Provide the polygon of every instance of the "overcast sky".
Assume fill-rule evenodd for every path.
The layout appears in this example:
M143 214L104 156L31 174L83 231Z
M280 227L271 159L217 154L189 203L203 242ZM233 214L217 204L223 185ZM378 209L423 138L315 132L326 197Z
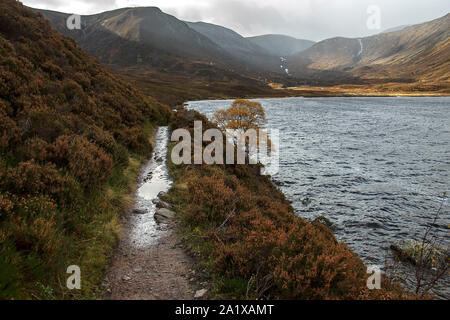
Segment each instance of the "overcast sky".
M336 36L359 37L370 35L386 29L402 25L416 24L434 19L445 15L450 12L450 0L295 0L22 0L24 4L33 7L54 10L68 13L87 14L92 14L123 7L146 6L156 6L182 20L195 21L203 21L221 25L232 29L245 36L251 36L272 33L289 35L299 38L309 39L317 41ZM376 13L368 14L367 9L375 4L380 10L380 30L368 28L367 23L368 19L373 19ZM372 23L372 27L377 25Z

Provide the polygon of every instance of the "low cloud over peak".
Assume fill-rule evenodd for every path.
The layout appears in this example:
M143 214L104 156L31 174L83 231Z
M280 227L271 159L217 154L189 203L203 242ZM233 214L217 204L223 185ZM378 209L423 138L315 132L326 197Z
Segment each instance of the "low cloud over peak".
M190 21L203 21L221 25L232 29L246 36L251 36L265 34L284 34L304 39L319 40L335 36L358 37L374 34L386 29L403 25L415 24L437 18L450 12L450 2L446 0L431 0L427 1L415 0L380 0L376 1L370 0L247 0L159 0L152 1L144 0L68 0L23 0L24 4L33 7L70 13L91 14L123 7L144 6L156 6L180 19ZM380 29L368 29L367 24L370 15L366 11L372 4L380 8Z

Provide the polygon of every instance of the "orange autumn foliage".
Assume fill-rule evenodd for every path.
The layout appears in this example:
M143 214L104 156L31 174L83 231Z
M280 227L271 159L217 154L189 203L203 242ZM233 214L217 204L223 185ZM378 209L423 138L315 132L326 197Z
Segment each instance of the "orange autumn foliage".
M74 135L76 136L61 136L57 138L53 147L53 162L63 167L66 167L71 174L76 177L84 188L89 189L100 186L110 175L112 167L112 162L111 157L106 154L98 147L93 144L83 137Z
M165 124L171 119L171 111L151 98L144 96L132 87L115 76L93 58L81 50L72 39L63 36L51 28L47 20L15 0L1 0L0 5L0 274L9 276L0 278L0 299L30 298L30 291L39 296L41 288L55 284L57 275L64 272L64 263L70 253L64 250L66 243L73 248L85 235L73 234L83 225L89 223L89 218L98 215L104 208L99 204L88 206L89 196L99 192L111 178L120 177L132 154L146 156L152 150L148 135L151 128L158 124Z
M172 189L168 196L168 200L176 203L176 208L180 213L182 224L188 243L198 253L209 270L219 297L237 299L404 299L416 298L386 279L381 290L370 291L366 285L366 268L362 260L353 253L345 244L338 242L329 228L317 222L311 223L295 215L293 209L283 195L272 183L268 177L259 175L259 166L243 165L211 166L186 165L170 167L176 183L187 181L187 187ZM175 121L179 124L185 123L187 129L192 129L194 120L205 119L200 115L191 111L178 111ZM208 128L212 125L205 122L204 127Z
M233 102L231 107L227 109L218 111L213 115L213 120L221 130L230 129L242 130L244 132L250 129L258 129L263 128L267 121L266 119L264 110L261 104L257 102L253 102L248 100L238 99Z

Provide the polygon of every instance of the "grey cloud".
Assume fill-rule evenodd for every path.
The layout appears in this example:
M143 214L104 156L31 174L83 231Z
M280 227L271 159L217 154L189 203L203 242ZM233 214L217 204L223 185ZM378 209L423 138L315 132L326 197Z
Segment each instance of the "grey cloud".
M368 17L366 10L369 5L378 5L381 10L381 30L406 24L414 24L434 19L444 15L450 12L450 0L395 0L291 0L210 0L202 5L195 1L171 0L162 1L130 0L79 0L71 2L70 0L23 0L25 4L31 6L75 13L96 13L134 4L146 6L159 6L162 10L183 20L194 21L204 21L226 26L246 36L258 35L269 33L279 33L312 40L320 40L334 36L357 37L366 36L380 31L369 30L365 25ZM78 8L76 4L83 5Z

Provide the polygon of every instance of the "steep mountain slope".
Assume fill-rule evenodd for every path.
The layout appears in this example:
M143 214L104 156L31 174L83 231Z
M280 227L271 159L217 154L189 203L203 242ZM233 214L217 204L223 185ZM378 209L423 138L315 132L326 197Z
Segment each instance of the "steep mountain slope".
M280 57L287 57L295 54L305 50L311 47L315 43L314 41L298 39L288 36L282 35L270 34L268 35L264 35L246 38L251 42L263 48L271 54Z
M168 14L163 13L160 9L153 7L144 7L140 8L127 8L110 11L99 14L81 17L82 25L81 30L69 30L66 26L67 14L43 10L39 10L52 24L61 33L72 36L87 51L107 63L122 64L153 63L161 58L167 62L173 62L180 58L198 59L209 62L222 63L229 63L230 57L219 47L203 35L193 30L185 23Z
M269 54L259 46L253 43L234 31L221 26L208 23L200 22L186 22L189 27L203 35L207 37L225 50L229 53L234 55L251 54L259 53L260 54Z
M289 59L289 66L291 70L301 75L319 73L325 71L344 74L357 78L387 81L392 80L406 82L420 81L431 82L444 82L448 83L450 71L450 13L443 17L423 24L407 27L401 30L359 39L337 38L321 41L305 51Z
M277 35L269 35L245 38L233 31L213 24L183 22L154 8L126 8L94 15L82 17L82 30L68 30L65 23L68 15L49 11L41 11L59 31L74 38L84 49L104 63L123 67L120 73L128 76L137 69L143 70L135 82L141 84L143 79L164 78L164 82L173 81L166 77L177 76L176 80L187 84L199 80L195 86L203 88L209 87L206 83L233 83L232 93L241 84L267 89L265 83L278 82L290 86L302 84L359 84L392 82L405 83L425 83L430 86L447 84L449 80L449 15L433 21L395 31L359 39L339 38L328 39L315 44L310 41ZM189 93L190 84L184 91ZM158 93L162 84L158 83ZM149 93L156 94L156 90Z
M107 255L112 249L118 228L118 216L128 204L125 195L130 192L130 180L134 179L133 172L138 170L140 158L148 155L152 148L149 139L150 127L167 122L172 115L168 108L141 94L115 76L77 46L72 39L63 36L51 28L47 20L15 0L1 0L0 5L0 299L31 298L51 299L62 286L57 284L69 265L76 264L84 270L82 294L92 297L91 284L101 281L101 270L107 263Z
M82 48L105 64L116 73L126 77L152 96L157 96L158 100L173 106L186 101L182 99L193 99L215 97L219 98L241 96L242 92L255 95L278 94L266 84L265 79L275 77L286 77L279 71L279 62L276 57L260 55L257 48L238 35L227 29L214 26L214 30L220 29L221 34L228 33L229 40L236 46L231 47L224 44L220 46L206 36L189 27L186 23L162 12L158 8L143 8L120 9L94 15L81 17L81 30L69 30L65 24L69 15L57 12L32 9L43 14L58 31L73 38ZM246 49L233 49L241 45L248 46L259 53L244 54Z
M258 70L263 70L278 71L279 57L275 56L261 47L230 29L220 26L208 23L200 22L187 22L188 25L194 30L207 37L217 45L226 51L230 55L243 62L248 66L254 67Z
M137 8L125 8L93 15L81 17L82 25L81 30L69 30L66 26L66 20L70 15L56 12L34 9L40 12L51 21L53 27L62 33L72 37L89 53L100 59L103 63L127 66L141 65L175 73L181 70L189 74L196 72L189 64L196 63L201 63L208 66L209 72L215 73L218 69L224 71L232 69L239 73L244 73L249 71L251 75L266 71L278 72L278 60L260 48L233 31L213 24L183 22L155 7L139 7Z

